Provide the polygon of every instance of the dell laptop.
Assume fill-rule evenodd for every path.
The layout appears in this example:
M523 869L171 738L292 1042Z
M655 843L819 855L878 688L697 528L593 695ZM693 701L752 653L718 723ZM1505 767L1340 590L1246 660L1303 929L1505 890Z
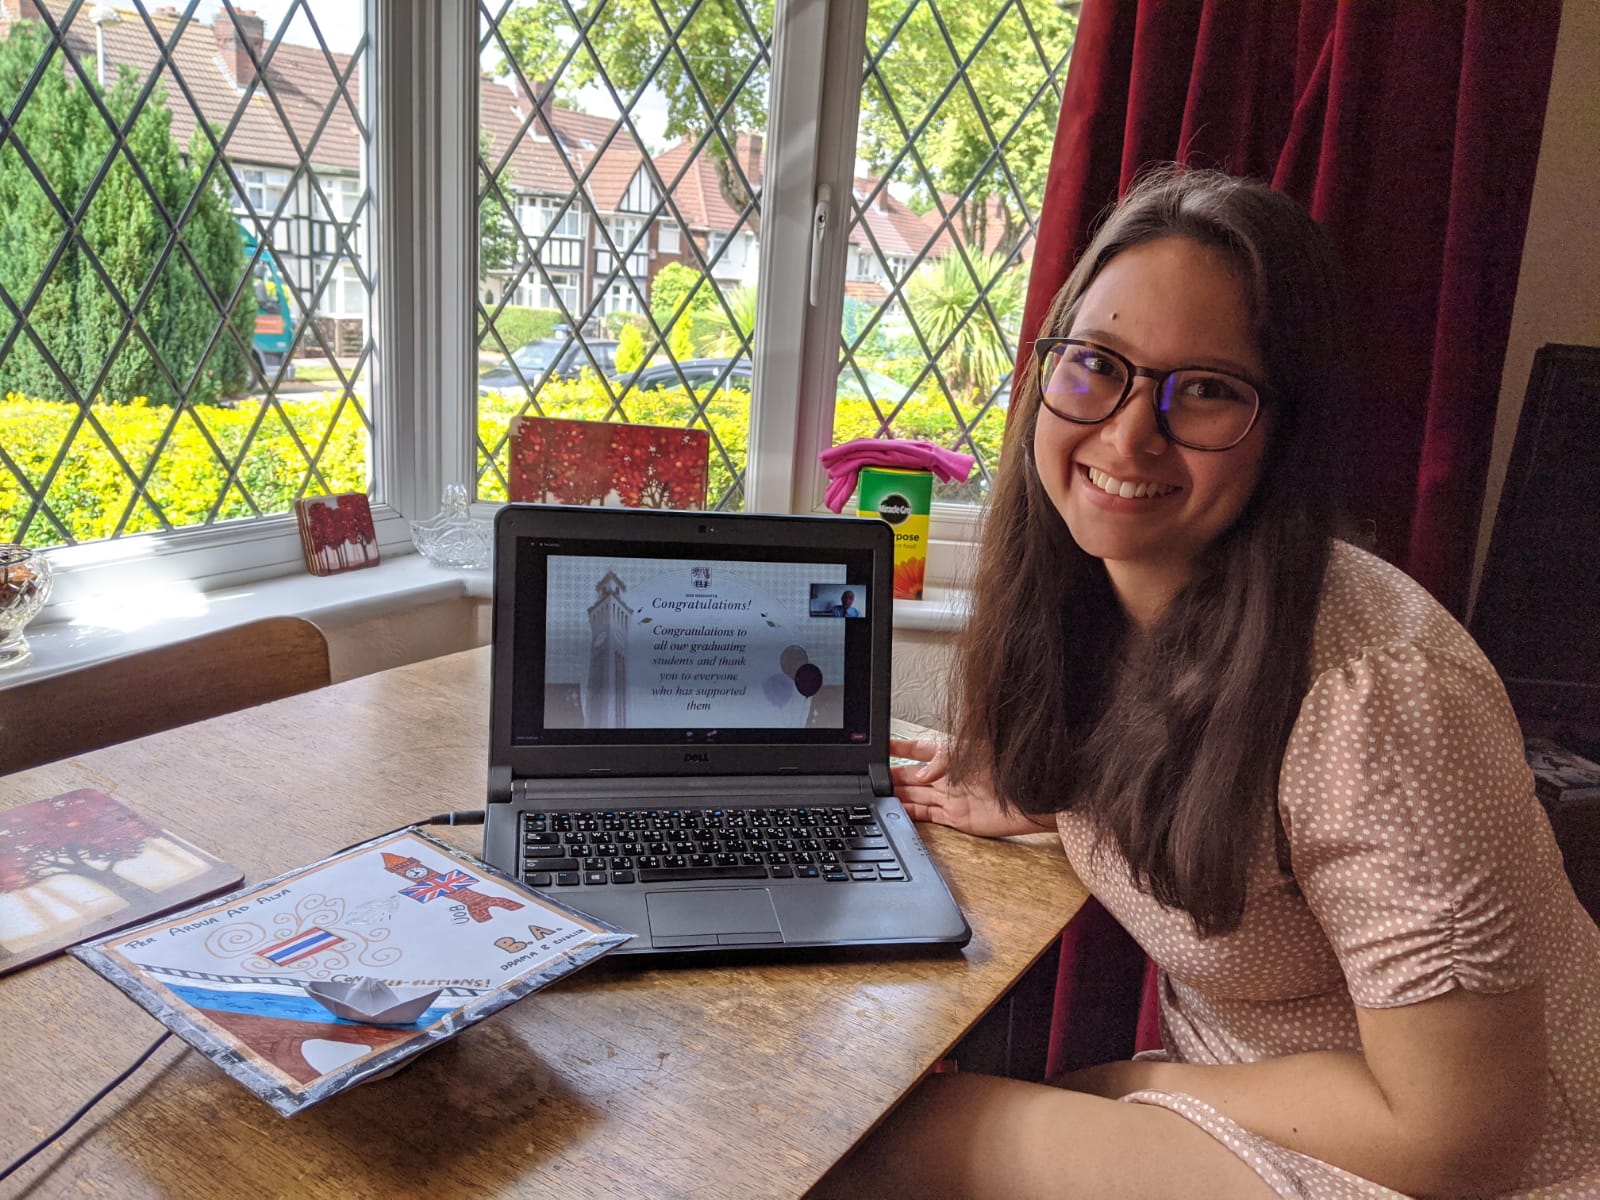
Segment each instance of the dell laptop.
M484 856L494 866L636 936L613 953L680 956L858 947L965 945L971 931L891 787L888 761L893 534L880 520L512 504L499 511L495 534L490 761Z

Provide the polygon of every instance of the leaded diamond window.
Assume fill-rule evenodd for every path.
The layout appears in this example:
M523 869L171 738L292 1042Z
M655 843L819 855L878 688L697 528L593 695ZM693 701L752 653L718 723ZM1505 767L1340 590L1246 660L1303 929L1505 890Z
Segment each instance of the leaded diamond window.
M0 471L0 539L50 546L286 513L301 496L367 488L371 482L371 191L367 174L372 131L363 90L372 55L365 30L350 26L352 6L331 0L293 0L274 27L230 0L160 8L134 0L89 5L78 0L7 0L0 21Z
M983 5L964 0L870 0L857 158L859 172L848 221L849 279L841 340L841 381L834 422L834 443L857 437L921 438L975 455L977 465L970 483L938 485L936 501L981 501L998 458L1039 211L1078 6L1053 0L1003 0Z
M507 496L510 422L518 416L554 416L699 428L710 434L710 505L742 507L755 284L773 0L485 0L480 6L480 150L477 171L481 239L478 320L478 499ZM680 366L716 355L726 360L717 385L693 388ZM641 391L632 378L647 366L677 368ZM525 196L560 215L533 220Z
M771 6L744 0L482 0L480 14L483 89L478 184L483 245L479 315L479 497L505 496L510 420L519 414L692 425L711 431L713 504L741 507L748 398L733 380L750 378L762 245L763 117L770 65ZM981 500L999 455L1027 271L1077 7L1057 0L1008 0L980 6L953 0L869 0L856 176L846 214L845 295L833 436L836 441L860 436L924 438L973 453L980 464L970 484L941 487L940 500ZM696 391L682 371L670 401L630 387L633 370L724 358L728 387ZM581 215L585 233L569 247L546 226L508 219L510 197L527 191ZM550 365L531 375L519 372L514 352L530 342L551 342ZM617 346L618 367L606 373L589 343ZM577 273L577 300L563 286ZM529 313L529 299L550 307Z

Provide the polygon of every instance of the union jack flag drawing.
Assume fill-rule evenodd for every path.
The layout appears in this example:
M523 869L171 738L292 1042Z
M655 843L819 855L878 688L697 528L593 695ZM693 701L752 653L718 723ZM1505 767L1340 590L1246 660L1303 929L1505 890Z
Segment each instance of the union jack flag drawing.
M459 870L452 870L444 874L436 874L412 886L402 889L401 894L414 899L421 903L426 903L438 898L467 888L478 881L475 878Z
M311 956L340 944L345 940L341 936L321 928L309 927L287 940L278 943L262 952L263 957L280 966Z

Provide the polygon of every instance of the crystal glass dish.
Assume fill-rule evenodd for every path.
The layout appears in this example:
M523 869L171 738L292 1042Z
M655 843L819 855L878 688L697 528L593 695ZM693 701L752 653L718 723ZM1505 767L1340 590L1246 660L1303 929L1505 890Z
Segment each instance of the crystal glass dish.
M466 485L454 482L444 488L439 514L425 521L412 521L410 527L412 540L418 551L436 566L451 568L486 569L492 563L493 549L492 529L489 522L472 518Z
M44 605L50 594L53 576L49 561L41 551L14 544L0 544L0 667L27 662L31 652L22 630Z

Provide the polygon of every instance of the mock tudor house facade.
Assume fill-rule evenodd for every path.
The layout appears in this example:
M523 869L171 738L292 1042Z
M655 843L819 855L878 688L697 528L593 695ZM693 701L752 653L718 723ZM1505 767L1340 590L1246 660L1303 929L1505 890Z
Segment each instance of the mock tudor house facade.
M247 231L264 232L287 282L313 311L324 341L339 355L358 353L366 338L370 216L362 109L366 61L283 40L274 47L261 18L246 9L219 10L208 24L182 21L176 8L136 9L102 4L80 8L65 40L85 70L111 83L124 64L145 77L162 59L150 27L170 50L173 68L162 73L178 146L190 147L197 107L221 137L235 176L235 209ZM705 269L721 287L754 286L760 261L757 220L730 204L719 183L717 163L707 149L682 141L651 159L624 124L542 101L515 74L480 80L480 152L497 176L508 214L516 224L509 261L484 264L478 297L492 313L501 303L598 315L645 311L655 274L674 261ZM845 291L851 297L881 305L917 262L949 251L954 243L934 214L919 216L873 178L857 178L854 188L864 216L851 232ZM764 174L763 138L741 132L732 146L743 179L758 198ZM36 0L0 0L0 39L8 36L13 22L39 18ZM301 338L300 354L321 354L315 340Z

